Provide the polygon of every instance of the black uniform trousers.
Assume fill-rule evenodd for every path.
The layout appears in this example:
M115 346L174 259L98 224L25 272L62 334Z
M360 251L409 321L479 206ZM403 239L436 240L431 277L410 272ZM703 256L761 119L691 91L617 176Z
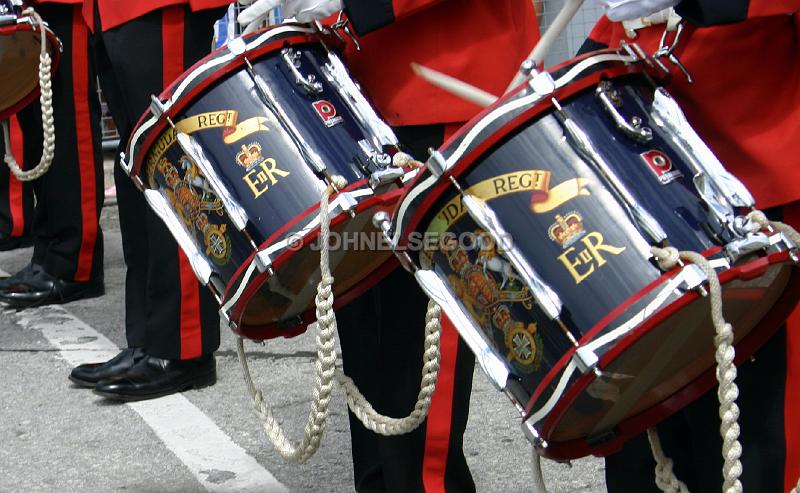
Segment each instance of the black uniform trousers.
M361 493L394 492L473 492L475 488L463 451L463 435L466 427L475 359L473 353L451 328L442 338L442 365L428 418L413 432L403 435L386 437L367 430L353 413L349 414L351 431L355 489ZM400 267L363 295L337 311L337 321L345 373L352 378L363 394L379 413L393 417L407 416L413 409L420 387L427 297L410 274ZM400 141L413 156L424 159L428 148L437 148L443 141L443 126L402 127L395 130Z
M127 267L125 309L127 342L130 347L140 347L152 356L169 359L191 359L212 353L219 347L219 326L218 305L209 290L199 284L188 262L168 229L147 204L143 196L117 162L114 167L124 256ZM103 32L99 25L99 13L95 13L98 24L90 42L103 92L120 135L120 153L124 148L137 121L149 107L151 95L157 95L186 69L210 51L213 22L222 15L222 10L191 12L188 5L175 5L151 12L124 24Z
M33 187L32 183L19 181L11 172L4 163L0 170L0 239L29 237L32 229L34 202ZM23 151L24 147L24 138L16 114L9 119L11 147L11 152L18 164L24 169ZM0 139L0 155L5 155L5 148L4 139Z
M63 48L59 65L52 80L55 135L55 156L50 168L44 175L33 182L36 199L33 227L34 245L33 262L44 267L45 272L60 279L83 282L103 279L103 237L99 222L104 196L102 144L99 126L100 108L95 75L88 53L88 30L82 20L79 6L47 3L37 5L37 10L61 41ZM26 169L30 169L40 161L42 150L41 108L37 100L19 112L18 116L24 139L24 161Z
M738 367L736 382L739 389L737 404L740 409L739 417L743 472L740 478L745 491L764 493L785 493L785 484L796 485L798 478L784 478L788 447L797 448L800 436L794 438L793 443L787 443L786 421L790 412L796 416L800 409L786 409L786 392L800 392L800 388L792 388L787 371L787 337L798 337L788 334L785 324L769 341ZM722 439L720 435L719 403L715 388L656 426L665 455L674 461L673 470L677 478L685 483L690 492L716 492L721 490L723 479ZM644 433L627 442L621 451L606 457L606 485L609 493L657 493L661 490L655 484L655 463L646 437ZM781 207L765 211L772 220L783 220ZM791 325L788 330L798 330Z

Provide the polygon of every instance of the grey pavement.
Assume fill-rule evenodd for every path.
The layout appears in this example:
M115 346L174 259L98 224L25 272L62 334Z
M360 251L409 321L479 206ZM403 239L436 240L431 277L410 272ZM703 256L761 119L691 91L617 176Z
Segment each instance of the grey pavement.
M216 445L209 444L206 433L198 431L182 450L169 437L171 429L188 426L181 419L153 425L152 415L138 406L111 403L86 390L73 387L67 378L76 351L92 351L91 344L104 337L118 347L125 347L123 324L124 269L115 204L108 205L103 214L106 294L99 298L74 302L57 308L0 312L0 481L0 492L108 492L112 491L153 492L244 491L236 486L233 460L213 459ZM318 452L304 465L290 464L280 457L265 436L249 402L236 355L234 336L222 326L222 344L217 354L218 384L205 389L183 392L186 404L208 418L210 424L229 438L233 446L255 460L263 475L271 475L293 492L344 492L353 491L347 413L342 389L336 387L326 430ZM531 448L519 429L519 419L510 403L477 368L464 448L479 492L532 492ZM293 443L300 439L312 399L314 335L307 333L295 338L270 341L264 348L250 343L252 372ZM604 492L602 459L585 458L568 465L544 461L544 476L550 493L583 492ZM81 320L99 335L58 342L39 326L68 331ZM28 262L32 249L0 252L0 269L12 274ZM276 491L268 485L255 483L249 491ZM201 467L186 459L196 453L205 461Z

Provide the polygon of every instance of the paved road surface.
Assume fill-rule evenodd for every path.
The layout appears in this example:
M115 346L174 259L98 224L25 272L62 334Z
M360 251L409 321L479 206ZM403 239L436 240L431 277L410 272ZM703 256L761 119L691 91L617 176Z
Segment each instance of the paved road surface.
M0 319L0 492L109 492L114 491L147 492L244 491L343 492L352 491L348 426L342 390L336 389L327 428L318 453L304 465L287 464L268 443L249 404L235 353L234 340L227 328L222 327L223 341L217 356L219 379L214 387L131 405L111 403L86 390L73 387L66 378L72 365L104 359L125 345L123 326L124 271L116 209L112 203L102 214L106 246L105 269L107 295L99 298L23 311L3 310ZM518 418L505 397L493 389L478 368L464 448L480 492L531 492L530 448L519 429ZM300 438L308 412L313 374L314 341L308 333L294 339L271 342L266 348L253 345L252 369L268 400L294 442ZM550 492L604 492L601 459L589 458L573 462L572 467L545 461L545 477ZM14 273L29 261L31 249L0 253L0 269Z

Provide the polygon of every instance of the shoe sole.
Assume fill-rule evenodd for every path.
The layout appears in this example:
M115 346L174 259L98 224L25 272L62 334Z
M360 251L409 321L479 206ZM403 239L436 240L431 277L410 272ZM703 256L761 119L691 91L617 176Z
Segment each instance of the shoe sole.
M92 382L80 379L70 375L69 378L74 384L82 388L94 388L96 384L96 382Z
M109 399L127 402L139 401L153 399L178 393L193 389L197 390L214 385L216 382L216 373L203 376L175 387L171 389L162 391L157 393L136 395L132 394L122 394L100 391L95 388L93 392L98 395Z
M105 294L105 288L93 288L78 292L61 299L30 301L24 301L12 299L2 296L0 296L0 301L6 304L10 308L20 310L27 308L30 308L55 304L63 304L82 299L87 299L99 297Z

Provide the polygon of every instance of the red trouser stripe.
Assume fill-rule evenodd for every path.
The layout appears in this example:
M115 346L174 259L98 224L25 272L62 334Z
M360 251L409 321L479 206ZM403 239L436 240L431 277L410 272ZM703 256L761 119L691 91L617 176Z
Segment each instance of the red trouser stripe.
M452 415L455 369L459 338L458 333L451 322L443 314L441 322L442 330L440 342L440 367L435 391L432 397L427 419L425 438L425 447L423 459L423 485L426 493L445 492L445 476L449 449Z
M8 168L4 166L5 172L9 172L9 208L12 225L10 236L14 236L18 237L23 235L25 226L24 207L24 194L22 182L18 180ZM10 121L10 134L11 152L15 159L23 170L25 168L23 155L24 141L23 135L18 121L16 116L11 116Z
M202 343L199 294L199 285L189 262L182 250L178 249L178 257L180 281L180 359L192 359L202 355ZM162 56L163 64L162 68L163 78L162 83L165 88L175 80L183 72L184 62L184 12L182 6L171 6L163 9L162 28Z
M785 482L784 491L790 491L797 485L800 478L800 309L796 308L787 321L786 339L787 363L785 390L784 424L786 448L784 482ZM784 207L784 222L795 228L800 228L800 202L794 202Z
M445 492L445 478L452 423L452 409L453 403L455 370L459 339L458 331L443 313L441 322L442 330L440 342L440 368L435 391L432 397L427 420L425 446L422 469L423 481L423 486L426 493L439 492ZM443 137L445 141L464 125L462 123L444 123Z
M82 226L82 238L74 281L88 281L91 277L98 232L98 212L97 208L95 159L89 102L90 87L88 57L88 29L82 19L80 7L76 6L73 10L72 35L73 98L74 102L77 154L80 178L80 187Z

